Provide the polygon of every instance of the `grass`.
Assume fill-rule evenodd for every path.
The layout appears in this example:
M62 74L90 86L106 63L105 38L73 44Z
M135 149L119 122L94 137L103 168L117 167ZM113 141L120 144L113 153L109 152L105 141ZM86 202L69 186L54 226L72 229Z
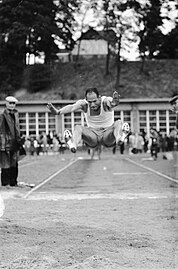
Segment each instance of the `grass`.
M109 75L105 76L105 59L90 59L78 62L66 63L59 63L52 66L52 83L50 88L46 90L42 90L33 94L28 92L26 89L20 90L16 93L19 100L40 100L73 99L83 98L86 88L91 87L97 87L102 95L111 95L114 89L116 80L116 64L114 61L110 63L110 71ZM178 60L159 60L155 61L146 61L143 72L140 72L141 66L141 62L138 61L134 62L122 62L121 65L120 86L118 90L122 98L161 98L170 97L178 93L178 78L177 74L178 70Z

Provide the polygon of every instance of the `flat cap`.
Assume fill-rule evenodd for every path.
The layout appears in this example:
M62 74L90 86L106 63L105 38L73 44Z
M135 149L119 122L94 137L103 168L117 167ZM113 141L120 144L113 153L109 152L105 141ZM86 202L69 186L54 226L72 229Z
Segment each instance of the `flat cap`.
M173 97L169 100L169 103L171 104L175 103L178 99L178 95L177 95Z
M8 98L7 96L5 100L8 102L12 102L17 103L18 101L15 97L11 96L8 96Z

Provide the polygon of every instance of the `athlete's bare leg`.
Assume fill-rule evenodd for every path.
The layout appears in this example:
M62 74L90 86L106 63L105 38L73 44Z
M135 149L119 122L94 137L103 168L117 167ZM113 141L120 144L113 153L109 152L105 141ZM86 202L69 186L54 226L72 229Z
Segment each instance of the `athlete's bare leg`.
M124 141L128 134L130 129L128 123L124 122L123 124L121 120L118 120L114 122L114 126L111 126L113 127L107 129L104 133L103 138L103 144L108 147L112 147L115 143L118 144L120 142L124 142Z
M64 131L64 137L66 142L73 153L75 153L77 149L77 147L80 141L83 140L88 146L92 148L96 147L98 142L97 135L89 128L78 125L76 125L74 130L73 135L67 130Z
M100 143L98 146L97 144L97 147L90 149L91 153L91 159L93 159L95 154L96 152L98 157L99 161L101 158L101 154L102 148L100 147L102 147Z
M82 139L90 148L94 148L97 147L99 138L95 131L90 128L85 127L78 125L77 125L74 130L73 135L67 130L65 130L64 134L64 138L69 147L73 153L75 153L77 149L78 144ZM129 127L128 123L122 123L121 120L116 120L118 121L115 121L114 125L110 127L107 130L106 129L102 135L102 144L107 147L112 147L116 142L116 145L119 141L124 142L125 139L129 132Z
M116 122L115 120L114 127L114 133L116 144L119 142L122 136L122 132L123 134L122 129L122 121L121 120L117 120Z

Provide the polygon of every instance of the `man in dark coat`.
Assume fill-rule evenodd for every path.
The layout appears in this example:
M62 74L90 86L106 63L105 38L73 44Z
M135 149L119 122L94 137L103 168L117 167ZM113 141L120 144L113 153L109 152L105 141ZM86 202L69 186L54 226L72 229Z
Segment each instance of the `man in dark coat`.
M12 96L8 96L6 99L6 106L4 110L0 113L0 157L1 179L1 185L4 186L8 185L13 186L17 186L18 168L18 162L20 143L20 130L19 125L18 112L15 108L16 104L18 100Z
M176 127L178 130L178 95L174 96L174 97L169 100L171 101L169 101L172 107L172 111L176 113Z
M173 97L172 97L169 102L170 102L170 103L172 107L172 111L176 113L176 122L175 122L177 134L178 134L178 95L177 95ZM175 179L177 179L178 181L178 165L177 167L178 159L178 152L176 151L174 151L175 165Z

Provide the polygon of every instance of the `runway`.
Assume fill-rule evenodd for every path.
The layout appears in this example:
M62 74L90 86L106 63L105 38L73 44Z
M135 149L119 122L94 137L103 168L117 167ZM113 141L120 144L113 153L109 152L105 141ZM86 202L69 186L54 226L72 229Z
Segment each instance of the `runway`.
M142 162L143 156L131 157L128 155L123 156L119 155L115 157L108 151L103 154L101 161L96 158L93 160L84 152L75 155L69 153L64 155L54 156L44 156L28 158L19 164L19 182L26 182L34 184L34 188L23 188L17 189L11 188L7 190L4 188L1 192L5 200L8 197L22 197L25 199L81 199L101 199L105 198L110 199L140 199L144 197L150 199L153 197L171 197L171 192L168 186L171 182L177 184L177 180L168 174L165 174L165 166L171 166L169 161L166 162L161 159L157 162ZM166 186L166 192L164 187L164 194L162 194L159 184ZM158 190L156 193L156 187L158 184ZM150 164L155 166L152 169Z
M19 164L19 181L29 182L36 185L32 189L26 186L14 188L1 188L0 193L4 200L5 210L0 222L0 241L2 242L0 250L0 268L17 268L33 269L37 268L86 269L90 268L105 269L142 269L144 264L144 269L177 268L178 262L176 258L178 254L176 248L177 236L178 184L174 180L174 174L173 163L162 159L160 155L157 162L142 161L143 155L133 156L126 155L122 156L118 154L114 156L108 151L103 153L100 160L91 160L86 152L78 152L75 157L68 153L57 156L41 156L27 159ZM14 249L16 254L14 258Z

